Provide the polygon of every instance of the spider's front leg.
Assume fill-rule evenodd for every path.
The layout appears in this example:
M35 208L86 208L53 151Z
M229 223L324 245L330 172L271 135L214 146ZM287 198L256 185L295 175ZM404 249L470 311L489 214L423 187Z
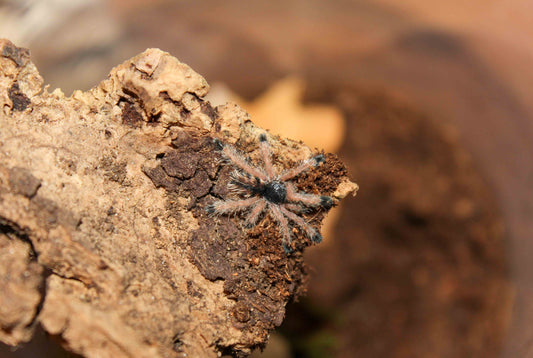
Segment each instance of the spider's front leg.
M302 162L296 167L289 169L285 171L279 176L279 180L284 181L289 180L302 173L325 162L325 157L323 154L319 154Z
M308 207L317 207L319 206L325 209L329 209L335 205L334 199L328 196L300 193L296 190L295 186L291 183L287 183L287 201L294 203L298 203Z
M270 146L267 140L267 138L265 134L261 134L259 137L260 144L259 145L266 173L268 180L272 180L275 176L274 167L273 167L271 159Z
M216 149L221 151L230 162L246 173L263 181L267 181L267 174L262 170L251 165L246 158L245 158L240 154L231 146L227 145L223 143L219 140L215 139L214 143Z

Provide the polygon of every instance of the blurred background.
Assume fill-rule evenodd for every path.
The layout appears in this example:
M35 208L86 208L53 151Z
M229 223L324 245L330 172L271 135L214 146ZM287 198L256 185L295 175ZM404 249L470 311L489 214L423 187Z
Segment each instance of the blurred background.
M312 273L308 296L288 306L285 323L274 333L265 351L253 353L257 357L533 357L533 40L533 0L340 0L198 1L138 0L0 0L0 36L31 49L32 59L51 88L61 88L68 96L76 89L86 90L103 80L112 67L150 47L161 47L202 74L213 87L208 97L215 105L234 100L251 113L253 121L274 133L303 141L309 145L336 153L347 163L352 179L361 186L356 198L348 198L327 218L324 243L310 249L307 254ZM44 335L40 332L34 342L17 351L1 346L0 357L43 356ZM65 356L57 347L49 347L48 356Z

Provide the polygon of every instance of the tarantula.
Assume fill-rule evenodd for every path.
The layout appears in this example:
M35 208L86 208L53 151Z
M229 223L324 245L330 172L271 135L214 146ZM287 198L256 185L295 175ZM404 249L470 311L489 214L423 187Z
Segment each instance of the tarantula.
M215 140L215 145L224 155L227 159L237 167L236 171L232 174L232 180L229 185L232 191L240 195L241 199L231 200L221 200L205 207L208 213L218 215L228 214L250 210L245 222L247 229L255 226L262 213L267 210L278 223L283 237L282 243L284 251L289 254L292 250L291 246L292 242L289 221L300 227L313 242L318 243L322 240L321 234L300 216L295 213L305 212L307 208L321 207L329 210L334 204L332 197L298 192L295 186L290 180L313 167L325 162L324 154L317 155L300 163L301 164L277 174L271 160L270 146L264 133L259 138L259 147L264 167L257 167L250 164L248 159L244 157L231 146Z

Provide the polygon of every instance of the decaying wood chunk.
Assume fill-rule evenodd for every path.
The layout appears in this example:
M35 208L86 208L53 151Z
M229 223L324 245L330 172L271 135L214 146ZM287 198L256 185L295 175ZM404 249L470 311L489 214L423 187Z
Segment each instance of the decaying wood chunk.
M231 168L214 149L214 138L233 145L255 161L259 161L257 137L265 131L255 126L243 110L232 104L214 108L203 99L209 88L205 80L187 66L165 52L150 49L113 69L108 78L88 92L77 92L66 98L59 89L49 93L27 52L2 39L0 46L0 271L0 341L14 346L30 339L33 327L38 323L50 334L59 336L67 349L87 357L211 357L223 352L245 357L253 348L265 345L270 330L283 322L285 303L305 291L306 271L301 251L312 243L301 233L294 229L295 251L289 255L283 251L278 226L268 215L250 230L243 230L240 216L214 218L206 214L205 207L217 199L227 197ZM333 196L337 201L358 188L347 179L345 166L333 155L327 153L325 163L299 176L294 182L299 190ZM313 152L305 145L267 135L277 164L283 169L311 156ZM326 210L315 210L301 215L317 227L321 225Z

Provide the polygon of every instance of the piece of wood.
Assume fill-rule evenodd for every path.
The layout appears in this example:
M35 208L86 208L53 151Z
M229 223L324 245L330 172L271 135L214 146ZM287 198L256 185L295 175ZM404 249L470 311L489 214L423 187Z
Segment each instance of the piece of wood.
M283 321L285 303L305 292L306 270L301 251L311 243L301 232L294 231L296 251L289 255L283 252L278 226L268 215L252 230L243 230L241 217L210 217L204 206L228 195L227 185L232 169L214 149L213 138L235 146L253 160L258 160L257 137L265 131L253 125L245 111L232 103L214 108L203 98L210 88L202 77L170 55L157 49L150 49L114 68L106 79L88 92L77 91L68 98L59 89L50 93L29 57L29 52L5 40L0 40L0 274L0 341L14 346L29 340L37 322L50 334L58 336L67 349L86 357L213 357L222 353L244 356L267 341L268 332ZM325 163L299 177L295 183L299 189L340 199L358 188L346 178L346 169L336 156L327 153ZM312 156L312 151L300 143L269 136L276 165L284 169ZM318 227L326 212L320 210L302 215Z

